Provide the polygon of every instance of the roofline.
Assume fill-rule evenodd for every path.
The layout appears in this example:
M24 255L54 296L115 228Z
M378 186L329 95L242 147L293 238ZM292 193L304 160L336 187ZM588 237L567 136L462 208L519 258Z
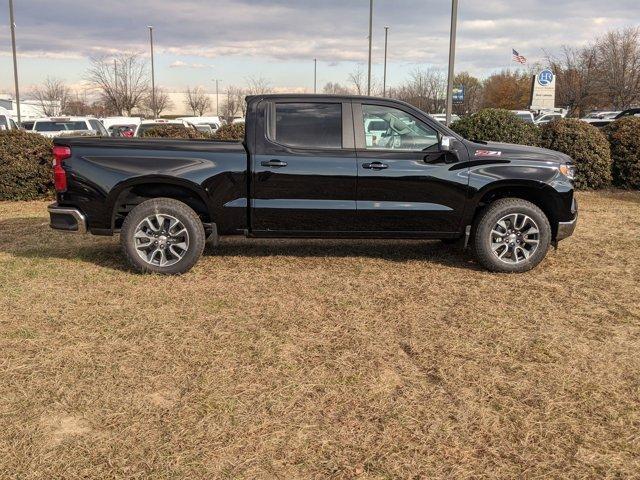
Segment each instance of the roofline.
M281 94L273 93L267 94L259 94L246 96L247 101L258 98L264 99L277 98L313 98L351 100L373 100L400 101L395 99L391 99L387 97L356 95L352 94L348 95L330 94L299 93L283 93Z

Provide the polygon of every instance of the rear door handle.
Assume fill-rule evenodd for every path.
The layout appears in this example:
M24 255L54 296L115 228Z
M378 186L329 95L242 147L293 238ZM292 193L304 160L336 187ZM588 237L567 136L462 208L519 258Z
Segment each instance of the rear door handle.
M275 159L267 161L263 161L261 162L261 166L279 168L288 166L287 165L287 163L283 161Z
M375 162L362 164L363 169L369 169L378 170L387 169L388 165L377 161Z

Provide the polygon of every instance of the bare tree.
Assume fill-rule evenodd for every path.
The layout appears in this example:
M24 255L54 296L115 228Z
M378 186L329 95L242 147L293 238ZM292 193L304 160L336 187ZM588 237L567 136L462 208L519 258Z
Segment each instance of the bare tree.
M104 56L91 59L91 65L86 76L87 81L99 94L105 106L121 115L125 113L130 115L135 108L140 106L148 89L148 75L146 62L138 53L121 53L112 58Z
M349 81L352 85L353 89L357 95L364 95L366 92L366 75L362 66L363 65L357 65L355 69L350 73L348 77Z
M66 112L71 95L70 91L63 81L57 78L47 77L43 85L34 87L31 93L31 97L36 100L43 113L44 116L49 117L58 115Z
M595 47L573 48L564 46L558 56L546 55L548 64L557 77L556 97L558 105L568 108L570 116L582 116L594 107L607 105L597 105L604 103L595 94L596 79L597 53Z
M454 82L454 86L464 88L464 101L460 104L454 104L453 109L454 113L461 115L474 113L479 110L482 101L483 89L481 81L467 72L461 72L455 76Z
M435 68L427 69L416 69L411 72L407 81L399 87L389 89L389 96L407 102L428 113L438 113L444 108L446 100L446 80L443 72Z
M597 89L599 94L616 109L622 109L627 108L640 99L640 27L631 27L624 29L607 33L596 42L595 47L597 54Z
M328 94L343 95L347 95L351 93L348 87L344 86L339 83L328 82L324 85L323 89L323 93Z
M160 117L163 111L173 108L173 103L165 90L156 86L155 95L155 106L154 103L151 88L145 96L142 106L145 111L150 113L155 118Z
M246 93L249 95L256 95L272 93L273 89L269 80L263 77L248 77L246 80L247 84L247 88Z
M226 89L226 98L221 109L221 117L227 124L231 124L244 103L243 95L241 89L231 86Z
M187 88L185 101L185 105L192 111L194 116L203 116L205 112L211 110L211 100L210 98L201 87L197 87L193 88Z

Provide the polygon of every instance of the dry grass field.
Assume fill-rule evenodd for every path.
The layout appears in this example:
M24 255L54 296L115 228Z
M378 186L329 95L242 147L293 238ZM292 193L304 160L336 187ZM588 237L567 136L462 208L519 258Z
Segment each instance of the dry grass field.
M116 238L83 237L54 233L47 228L46 202L0 203L0 479L81 478L297 479L640 478L640 193L580 193L581 217L577 232L534 271L521 275L488 274L460 253L432 241L289 241L226 239L185 277L136 276L125 268Z

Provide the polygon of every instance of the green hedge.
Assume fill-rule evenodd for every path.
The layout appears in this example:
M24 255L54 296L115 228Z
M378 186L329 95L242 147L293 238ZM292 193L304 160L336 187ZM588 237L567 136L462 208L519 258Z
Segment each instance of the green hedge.
M540 136L538 128L532 124L524 121L508 110L496 109L484 109L475 114L461 119L453 123L451 127L453 130L465 138L470 140L491 141L535 146L539 144Z
M613 122L604 129L611 147L613 180L616 186L627 188L640 190L640 117L627 117Z
M142 137L145 138L165 138L188 139L204 139L208 137L205 134L193 128L187 128L183 126L172 124L166 124L164 125L160 125L154 126L143 132Z
M230 125L224 125L217 130L214 135L214 139L219 140L231 140L240 141L244 140L245 132L245 124L232 124Z
M576 119L560 119L544 125L541 129L541 140L540 145L546 148L562 152L572 157L576 165L576 173L575 186L579 189L594 189L605 188L611 185L611 173L612 163L609 143L606 137L598 128Z
M17 130L0 131L0 200L32 200L47 197L53 194L52 157L52 141L40 135Z

